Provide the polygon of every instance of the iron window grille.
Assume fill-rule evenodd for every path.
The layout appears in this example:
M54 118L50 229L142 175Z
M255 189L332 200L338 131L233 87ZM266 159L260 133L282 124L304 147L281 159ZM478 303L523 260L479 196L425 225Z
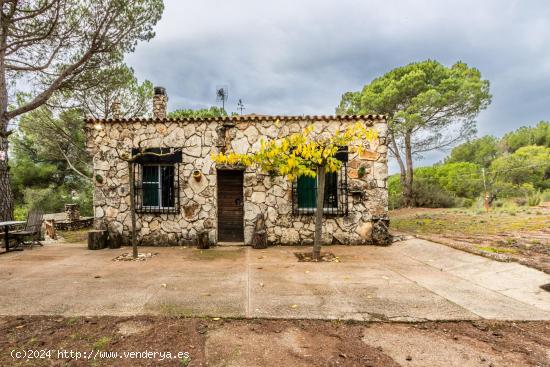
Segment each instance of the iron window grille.
M325 178L325 183L323 212L326 215L343 216L348 216L348 193L347 158L348 154L347 149L343 148L337 153L336 157L343 162L338 172L326 173ZM316 211L317 183L317 177L314 178L302 176L293 182L292 187L292 211L294 215L313 215Z
M179 184L180 180L179 173L179 162L181 162L181 152L159 157L151 155L141 157L138 161L134 162L134 201L136 213L155 213L159 214L168 213L179 213L180 204L179 199L180 195ZM159 152L163 154L169 153L166 148L153 148L149 151ZM138 153L133 151L134 155Z

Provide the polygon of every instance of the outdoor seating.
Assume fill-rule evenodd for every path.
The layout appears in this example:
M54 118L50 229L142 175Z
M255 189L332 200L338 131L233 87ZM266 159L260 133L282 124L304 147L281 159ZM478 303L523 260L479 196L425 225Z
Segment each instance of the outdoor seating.
M29 245L31 249L33 245L37 245L44 246L40 241L42 222L43 224L43 212L40 208L29 212L25 225L23 229L10 232L9 233L10 238L14 238L17 243L18 247L25 245Z

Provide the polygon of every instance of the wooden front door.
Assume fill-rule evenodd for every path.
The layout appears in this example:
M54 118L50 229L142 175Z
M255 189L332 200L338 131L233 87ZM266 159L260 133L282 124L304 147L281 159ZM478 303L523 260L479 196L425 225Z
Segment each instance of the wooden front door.
M217 170L217 177L218 211L218 242L244 242L244 224L243 179L243 171L239 170Z

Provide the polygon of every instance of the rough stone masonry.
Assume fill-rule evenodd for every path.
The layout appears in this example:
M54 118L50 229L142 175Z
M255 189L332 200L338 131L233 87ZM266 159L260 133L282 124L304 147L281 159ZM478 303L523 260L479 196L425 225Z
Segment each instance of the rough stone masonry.
M216 118L190 118L172 119L166 118L166 96L163 88L156 88L153 104L154 118L119 118L102 120L90 119L86 121L87 147L93 159L95 226L108 229L110 235L128 241L131 222L130 209L130 181L127 162L119 158L124 154L130 154L134 148L171 148L182 152L175 179L178 187L177 210L165 213L136 213L139 244L160 246L194 244L199 233L207 231L210 243L218 242L218 211L217 168L210 156L221 151L252 152L259 148L261 139L275 139L303 131L308 125L313 125L315 134L328 134L345 129L348 125L360 122L376 130L380 138L360 155L350 152L344 173L347 177L346 196L347 214L325 216L322 239L325 244L365 244L386 245L391 242L388 234L387 151L387 123L382 115L349 116L265 116L253 115ZM312 244L315 216L296 213L292 183L281 177L273 177L248 167L244 172L243 197L244 244L250 244L257 214L264 215L269 244Z

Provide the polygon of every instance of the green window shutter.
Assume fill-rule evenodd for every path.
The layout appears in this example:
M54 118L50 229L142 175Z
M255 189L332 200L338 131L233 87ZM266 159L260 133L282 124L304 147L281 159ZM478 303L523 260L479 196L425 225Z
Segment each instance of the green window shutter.
M297 181L297 186L298 208L316 208L316 178L305 176L300 176ZM325 177L324 207L325 208L338 208L338 177L337 173L327 173Z
M143 195L143 206L159 206L159 166L143 166L143 175L142 179Z
M162 200L162 207L169 208L174 207L175 203L174 170L174 166L161 166L161 177L162 183L161 187L162 195L161 194Z
M338 176L336 172L327 173L325 177L324 208L338 208L338 188L337 186Z
M307 176L302 176L298 178L297 183L298 208L316 208L316 178L311 177Z

